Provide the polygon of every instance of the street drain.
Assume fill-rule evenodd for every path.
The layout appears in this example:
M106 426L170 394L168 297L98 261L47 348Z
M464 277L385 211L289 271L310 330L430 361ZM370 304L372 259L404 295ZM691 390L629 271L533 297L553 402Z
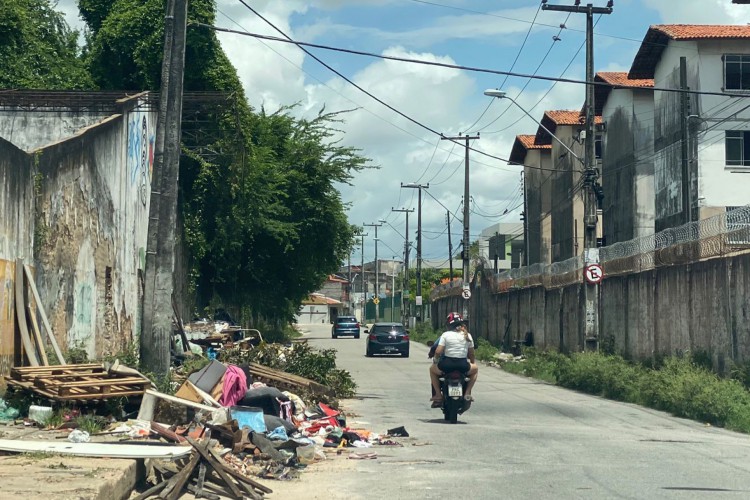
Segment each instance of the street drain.
M387 464L410 465L426 465L441 464L445 462L438 460L415 460L413 461L385 461L380 463Z

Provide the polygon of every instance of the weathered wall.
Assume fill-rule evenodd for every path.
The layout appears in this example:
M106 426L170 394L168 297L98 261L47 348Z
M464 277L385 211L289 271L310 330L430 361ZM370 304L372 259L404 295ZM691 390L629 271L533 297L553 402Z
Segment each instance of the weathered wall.
M720 258L684 265L667 266L632 274L605 278L600 289L600 335L603 345L613 345L617 352L631 359L642 360L657 355L700 350L710 352L717 370L724 371L730 368L730 360L739 363L750 361L750 253L732 257ZM533 332L536 347L580 352L584 346L583 329L584 305L582 284L575 284L562 288L545 290L542 286L514 289L501 293L492 291L491 277L487 276L479 287L473 283L469 309L472 334L499 344L512 345L512 340L523 340L527 331ZM442 329L444 319L450 311L463 309L463 299L455 294L432 300L434 327Z
M148 209L156 116L154 112L132 111L110 117L72 137L37 151L39 175L43 178L36 208L46 238L37 245L37 283L54 331L69 345L82 345L91 357L118 351L138 333L140 326L140 301L142 294Z
M681 115L680 93L672 92L654 91L654 175L655 197L655 228L657 232L670 227L675 227L685 222L682 210ZM656 68L654 78L657 87L676 89L680 87L680 57L687 57L687 85L694 90L700 90L699 67L700 60L695 57L698 49L695 42L676 42L670 41L663 53L660 61ZM694 96L690 96L690 113L699 114L698 103ZM692 175L693 182L697 182L697 175Z
M603 233L607 245L654 233L653 122L653 91L635 91L627 89L614 89L610 93L602 113L606 128L604 139L602 170L602 185L604 192L603 207Z
M14 361L15 303L14 299L16 259L21 258L28 262L33 252L34 219L33 215L34 181L32 157L0 137L0 215L0 289L0 374L8 373Z
M56 110L46 110L32 111L22 108L5 107L0 113L0 136L12 143L22 150L31 151L74 135L78 130L96 123L111 114L103 111L95 112L89 109L85 111L77 111L72 109L60 108Z

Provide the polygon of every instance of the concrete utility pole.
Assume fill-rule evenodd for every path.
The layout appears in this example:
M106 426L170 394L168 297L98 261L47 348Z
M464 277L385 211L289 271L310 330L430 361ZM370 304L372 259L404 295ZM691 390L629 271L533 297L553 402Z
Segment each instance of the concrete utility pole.
M406 224L405 229L404 260L404 275L402 289L402 323L406 326L408 315L408 304L409 274L409 255L410 251L409 236L409 213L414 211L414 209L396 209L392 207L392 212L401 212L405 213Z
M588 4L584 7L580 6L580 0L576 0L576 4L572 6L548 5L544 0L542 10L559 11L573 13L586 13L586 100L585 104L586 114L586 128L583 183L584 189L584 224L585 228L584 239L585 265L598 264L597 227L598 215L597 217L598 197L596 191L596 185L599 173L596 167L595 148L595 114L594 59L593 18L594 14L604 15L612 13L613 0L609 0L607 7L598 7ZM585 302L586 310L585 333L585 351L597 351L599 347L599 286L585 282Z
M422 232L421 228L422 224L422 189L429 189L429 184L407 183L408 184L401 183L401 188L411 188L418 189L418 207L417 211L418 215L417 242L417 257L416 280L416 294L417 322L421 323L423 319L422 277L422 265L421 248Z
M691 205L691 187L689 167L688 134L688 118L690 115L690 96L688 92L689 88L687 82L687 64L686 57L682 56L680 59L680 88L683 92L680 93L680 115L681 137L681 152L682 202L683 220L686 224L692 221Z
M367 298L367 283L365 279L364 256L364 239L369 233L363 233L360 235L362 239L361 242L361 291L363 295L363 299L362 304L360 322L365 323L366 302Z
M145 369L160 376L169 373L170 357L170 344L172 332L172 297L174 288L175 234L177 223L177 198L181 137L182 100L187 18L187 0L169 0L165 20L165 40L155 150L155 158L151 187L145 270L142 329L140 341L141 361Z
M449 275L451 283L454 277L453 266L453 257L452 238L450 224L451 220L450 219L450 211L447 211L446 218L447 222L448 238L449 262Z
M374 238L375 246L375 286L374 294L376 299L372 300L375 304L375 322L377 323L379 320L379 273L378 250L378 243L379 239L377 236L379 226L380 227L384 224L378 223L364 224L363 222L363 226L374 227L375 229L375 234Z
M469 145L469 141L475 139L480 139L479 133L475 136L465 135L460 135L457 137L449 137L441 136L441 140L449 140L454 141L463 139L465 142L465 169L464 190L463 213L463 249L462 253L463 269L463 288L469 287L470 267L470 257L469 253L470 245L470 213L469 194L470 190ZM464 301L463 315L468 317L468 301Z

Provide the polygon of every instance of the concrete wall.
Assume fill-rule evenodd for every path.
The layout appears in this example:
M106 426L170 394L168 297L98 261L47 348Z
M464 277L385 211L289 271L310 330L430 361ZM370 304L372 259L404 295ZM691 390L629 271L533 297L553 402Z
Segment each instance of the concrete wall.
M652 90L635 91L628 89L614 89L610 93L601 113L606 126L606 131L603 137L604 141L601 182L604 192L603 207L603 233L607 245L654 233L654 176L653 143L653 121L654 111Z
M31 151L71 136L81 129L92 125L112 114L103 111L97 112L89 110L84 111L62 108L50 111L46 110L32 111L21 108L7 107L0 111L0 137L4 138L22 150Z
M633 274L605 278L601 286L600 315L600 335L603 345L613 345L616 352L634 360L644 360L658 354L671 355L682 352L702 350L710 353L716 369L724 371L730 368L731 362L741 363L750 361L750 253L732 257L720 258L683 265L667 266ZM582 350L584 346L583 329L584 307L583 291L580 283L557 289L546 289L541 286L512 289L499 293L494 289L490 277L486 276L479 287L474 281L469 308L472 333L496 344L512 344L512 340L523 340L527 331L533 332L535 345L540 348L553 348L565 352ZM462 310L463 301L458 294L438 298L433 297L433 317L442 320L451 310Z
M34 218L33 204L34 198L34 174L32 157L0 137L0 215L0 290L0 374L7 374L13 365L16 341L15 336L15 281L16 259L20 258L29 262L33 252Z
M0 225L0 283L4 284L0 297L0 357L14 351L14 342L7 342L15 328L15 318L9 316L12 303L6 298L12 288L13 261L20 256L35 268L37 286L53 330L61 346L82 345L92 358L119 351L139 333L145 250L156 117L156 112L134 110L135 102L124 106L123 113L110 116L59 141L26 153L0 139L0 205L4 216ZM99 118L96 114L72 122L54 112L40 116L32 114L18 119L26 121L23 130L13 129L12 136L26 147L49 142L55 118L60 119L58 132L67 132L78 124ZM36 136L32 118L36 117L42 121Z

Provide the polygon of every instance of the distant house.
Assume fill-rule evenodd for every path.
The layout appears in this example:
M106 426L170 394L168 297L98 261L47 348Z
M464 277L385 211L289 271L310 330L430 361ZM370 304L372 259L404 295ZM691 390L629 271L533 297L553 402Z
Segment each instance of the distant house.
M305 300L303 300L301 308L295 318L298 324L307 324L330 323L338 316L342 309L342 302L318 293L313 293Z

